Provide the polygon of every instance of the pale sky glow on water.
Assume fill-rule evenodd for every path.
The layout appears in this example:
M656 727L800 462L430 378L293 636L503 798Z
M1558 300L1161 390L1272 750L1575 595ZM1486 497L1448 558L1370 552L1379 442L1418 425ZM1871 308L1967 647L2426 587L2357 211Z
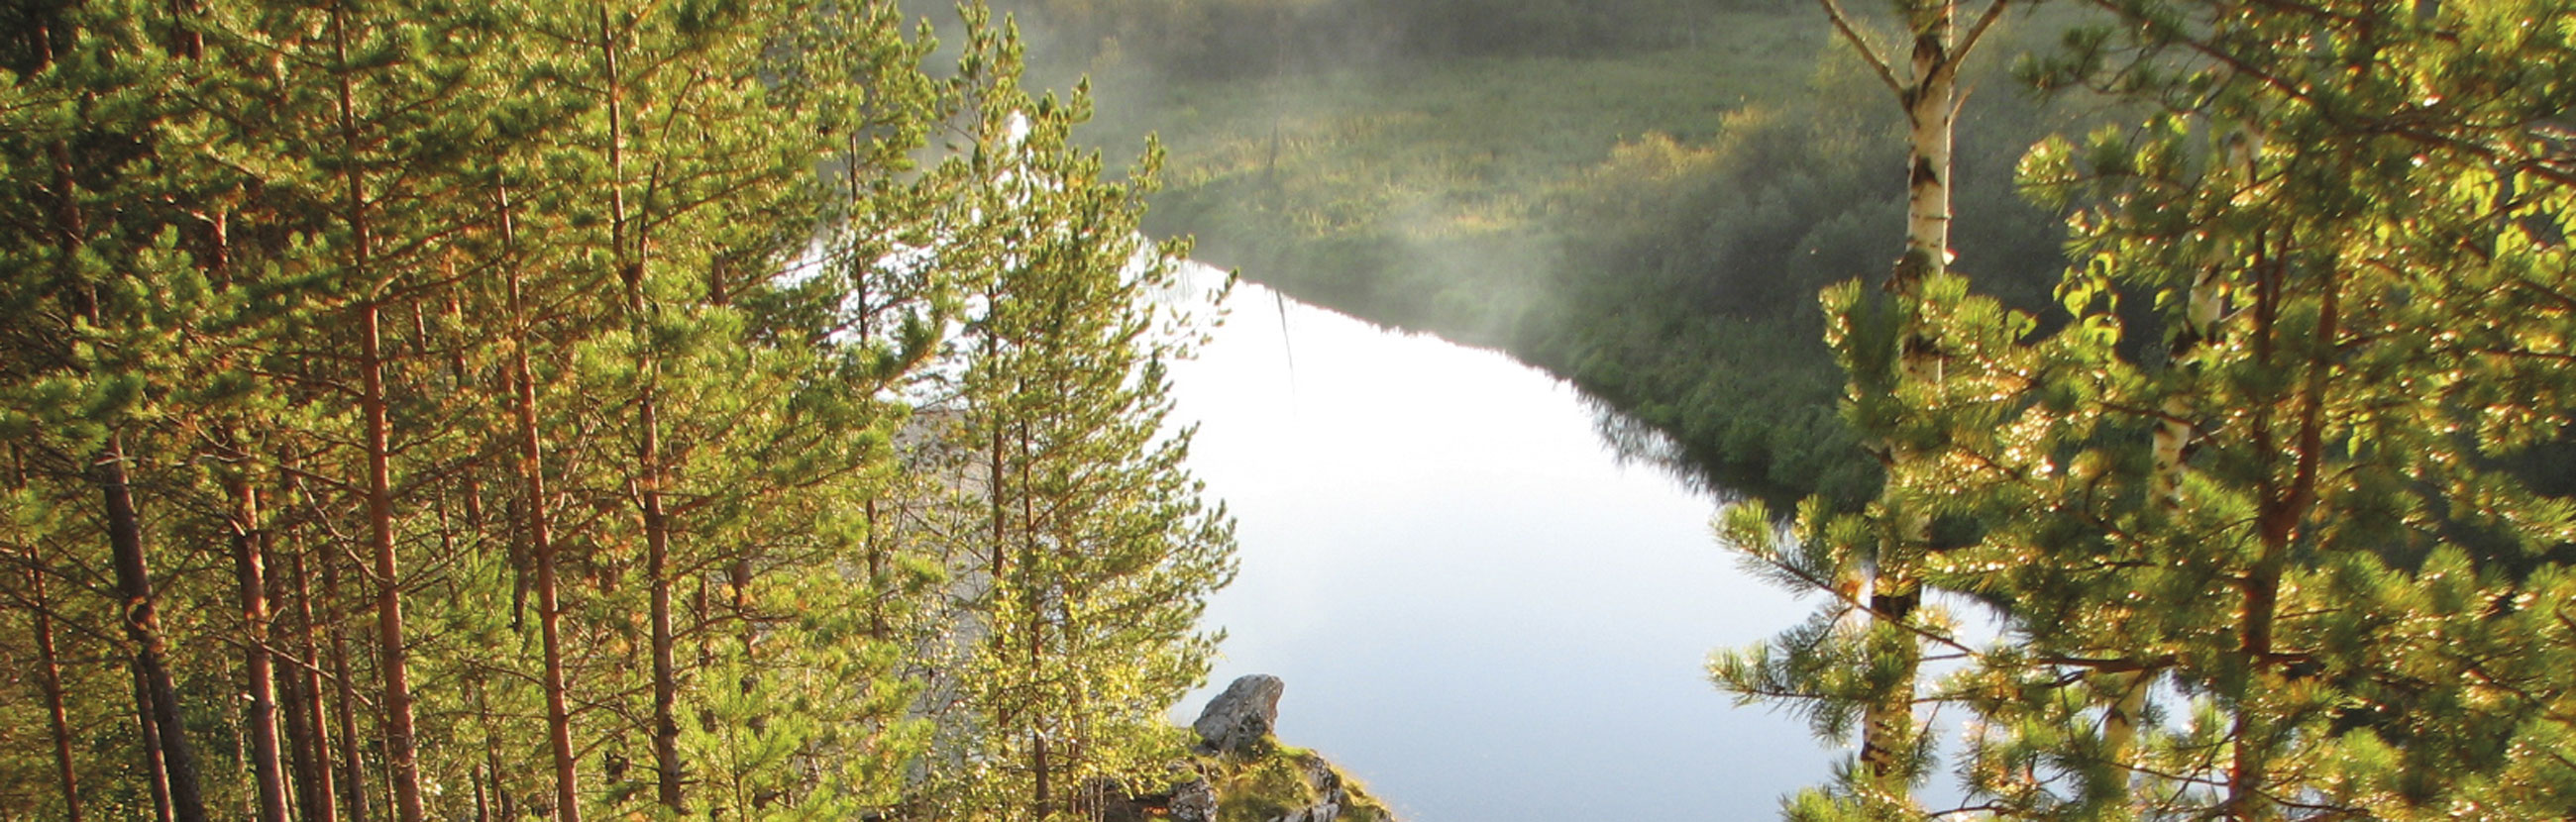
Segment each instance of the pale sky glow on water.
M1755 707L1738 709L1701 672L1709 650L1751 643L1798 622L1812 607L1745 575L1708 534L1714 503L1647 465L1618 466L1573 389L1499 354L1388 332L1334 313L1289 302L1284 326L1272 293L1247 283L1235 290L1230 317L1198 360L1175 366L1176 420L1201 423L1190 464L1239 521L1241 576L1211 602L1207 623L1229 630L1211 687L1257 672L1286 680L1279 731L1286 743L1315 748L1345 766L1414 822L1520 822L1774 819L1781 794L1825 779L1831 752L1809 739L1802 722ZM1194 719L1205 692L1186 699L1177 719Z

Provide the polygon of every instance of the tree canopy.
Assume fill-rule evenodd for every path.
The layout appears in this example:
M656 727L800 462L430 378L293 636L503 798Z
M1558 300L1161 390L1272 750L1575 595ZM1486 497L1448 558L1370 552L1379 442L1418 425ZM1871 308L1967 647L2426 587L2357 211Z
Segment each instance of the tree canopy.
M2576 647L2576 588L2567 570L2576 512L2545 456L2571 422L2564 347L2570 320L2566 114L2576 102L2576 29L2563 2L2461 4L2101 2L2112 23L2069 32L2063 49L2024 68L2044 88L2086 86L2144 104L2143 120L2034 147L2021 168L2027 191L2070 210L2072 263L2057 290L2067 316L2051 330L1948 277L1880 312L1847 286L1827 298L1848 362L1886 359L1888 315L1920 317L1940 373L1888 394L1922 459L1889 468L1888 491L1946 525L1922 558L1925 584L1954 592L1952 614L1901 634L1845 617L1874 610L1849 584L1864 577L1831 546L1866 538L1856 522L1808 505L1795 529L1778 533L1757 505L1731 512L1725 534L1789 583L1830 595L1815 623L1720 668L1731 690L1807 710L1830 735L1848 728L1853 697L1885 682L1882 646L1928 644L1956 661L1949 677L1913 692L1917 711L1957 710L1965 741L1948 752L1965 794L1958 811L1998 819L2556 819L2576 805L2576 682L2567 663ZM1891 809L1861 781L1792 800L1792 818L1886 817ZM1934 773L1940 757L1927 734L1915 779ZM1896 413L1855 394L1855 416Z
M1231 529L1177 462L1188 435L1164 435L1161 362L1187 351L1136 329L1169 314L1153 292L1182 246L1142 244L1135 230L1151 168L1117 176L1065 141L1087 104L1022 92L1016 34L969 6L953 66L935 65L932 27L885 3L100 3L13 3L0 45L0 481L1 638L0 818L342 819L927 817L966 802L960 785L922 776L927 763L983 759L1006 731L1062 745L1065 777L1113 787L1165 779L1160 710L1206 673L1199 603L1231 573ZM945 531L1021 494L939 469L1001 420L1027 436L1019 447L1046 489L1092 491L1034 530ZM987 674L1036 680L997 724L952 709L953 688ZM1052 819L1083 810L1077 791L1010 800L1011 818ZM1050 558L1012 568L1010 601L972 559L1009 550ZM1040 632L1011 656L983 650L1006 627ZM984 342L1000 314L1033 316L1004 345ZM989 383L1024 386L998 417L986 414ZM1060 659L1078 660L1084 679L1060 683Z

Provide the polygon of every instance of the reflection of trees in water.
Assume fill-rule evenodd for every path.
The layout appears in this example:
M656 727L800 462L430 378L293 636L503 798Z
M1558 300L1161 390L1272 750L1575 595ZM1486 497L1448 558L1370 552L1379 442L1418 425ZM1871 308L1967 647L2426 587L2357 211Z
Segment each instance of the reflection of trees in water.
M1642 465L1657 469L1696 494L1725 503L1746 497L1746 492L1735 489L1754 484L1728 482L1714 463L1694 459L1680 442L1667 433L1616 408L1606 400L1575 388L1579 404L1592 415L1595 434L1611 450L1615 463L1622 467Z

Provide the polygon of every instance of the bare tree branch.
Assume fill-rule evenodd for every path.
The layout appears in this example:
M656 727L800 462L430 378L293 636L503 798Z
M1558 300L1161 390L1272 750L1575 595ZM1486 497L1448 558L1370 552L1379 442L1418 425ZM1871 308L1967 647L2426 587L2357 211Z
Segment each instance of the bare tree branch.
M1979 16L1949 59L1949 65L1954 68L1965 64L1970 55L1980 43L1991 26L2010 3L2010 0L1994 0Z
M1879 51L1852 25L1837 0L1818 0L1836 29L1855 49L1887 87L1901 98L1906 94L1905 89Z

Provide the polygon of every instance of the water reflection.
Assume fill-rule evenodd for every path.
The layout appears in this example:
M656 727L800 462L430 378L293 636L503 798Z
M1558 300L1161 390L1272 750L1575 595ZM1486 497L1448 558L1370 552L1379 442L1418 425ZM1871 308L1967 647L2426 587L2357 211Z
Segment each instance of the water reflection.
M1700 669L1709 649L1755 642L1800 619L1810 607L1743 575L1707 534L1714 501L1648 464L1624 464L1596 433L1599 412L1570 387L1494 353L1385 331L1245 285L1199 359L1174 368L1178 419L1202 422L1191 465L1238 518L1243 553L1240 580L1211 603L1209 621L1231 632L1213 682L1260 671L1286 679L1280 731L1289 742L1326 751L1419 822L1538 822L1542 820L1702 820L1771 818L1780 794L1822 778L1828 757L1792 718L1737 708L1708 685Z

